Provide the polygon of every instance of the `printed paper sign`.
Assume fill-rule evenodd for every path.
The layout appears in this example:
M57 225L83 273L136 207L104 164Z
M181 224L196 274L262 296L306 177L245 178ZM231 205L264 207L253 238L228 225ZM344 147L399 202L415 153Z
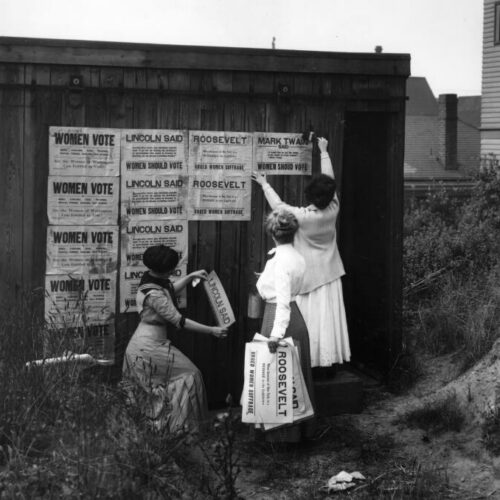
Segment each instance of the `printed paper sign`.
M138 287L141 279L144 273L147 269L144 267L135 266L137 267L122 267L120 274L120 303L119 307L121 313L137 312L137 307L136 296ZM185 277L187 273L187 265L184 263L180 263L171 278L173 282L181 277ZM178 304L179 308L186 308L186 290L184 289L181 293L177 295Z
M311 175L312 171L312 144L303 140L302 134L292 133L272 133L256 132L254 135L254 170L270 175Z
M72 351L89 354L96 359L104 359L112 362L114 360L115 330L114 319L99 323L68 326L61 328L51 328L51 332L62 334L70 340L68 344ZM79 355L74 355L77 360ZM46 359L41 362L45 363Z
M59 127L51 126L49 130L49 174L60 176L118 176L120 164L120 129L65 127Z
M137 219L141 220L162 219L173 219L186 218L186 213L185 202L187 190L187 178L183 176L161 175L148 175L137 172L132 176L122 176L121 207L121 213L122 219L129 220Z
M104 323L114 318L116 303L116 272L102 274L72 274L46 275L45 282L45 319L50 326L59 327L68 327Z
M187 175L187 132L180 130L163 130L140 129L136 130L122 130L121 155L121 175L127 177L137 175L142 176L149 174L155 175L164 174Z
M49 224L74 225L83 224L94 225L104 224L116 225L118 220L119 177L87 177L65 176L49 176L48 183L48 196L47 205Z
M172 248L180 254L180 264L186 264L188 251L188 224L187 220L156 220L142 221L130 221L127 225L122 228L121 249L121 265L129 267L139 266L143 267L142 259L144 251L149 247L162 244Z
M246 176L230 177L220 174L216 176L193 176L189 178L188 216L188 220L250 220L251 214L250 210L251 198L251 178Z
M47 228L46 274L62 274L66 273L75 274L99 274L111 272L117 270L118 242L118 226L68 226L52 225Z
M230 303L221 282L214 270L213 271L208 274L207 280L203 281L203 285L216 320L219 326L224 327L228 327L233 324L236 320Z
M293 365L292 348L279 346L275 354L270 353L267 342L248 342L245 347L245 357L244 384L241 398L242 410L242 421L247 423L286 424L293 422L293 410L292 406L293 394Z
M205 174L203 175L220 174L224 174L225 176L251 174L252 158L252 141L253 137L251 133L242 132L212 131L189 131L189 173L192 175Z

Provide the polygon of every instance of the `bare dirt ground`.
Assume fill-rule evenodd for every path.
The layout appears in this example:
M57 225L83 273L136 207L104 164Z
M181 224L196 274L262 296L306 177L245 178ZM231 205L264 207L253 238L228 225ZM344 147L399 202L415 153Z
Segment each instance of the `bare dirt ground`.
M242 452L240 460L241 470L237 482L238 493L245 499L264 500L349 498L356 499L413 498L477 500L482 499L500 499L500 457L494 457L484 449L480 426L469 422L460 432L448 432L437 435L428 434L420 429L409 428L400 417L410 409L420 405L422 401L456 378L457 372L452 356L423 360L424 373L416 385L403 395L392 395L380 387L372 388L365 393L365 408L361 414L319 418L319 431L315 440L297 446L279 447L254 443L246 429L242 427L240 442ZM366 478L350 490L329 493L325 487L329 478L343 470L361 472Z

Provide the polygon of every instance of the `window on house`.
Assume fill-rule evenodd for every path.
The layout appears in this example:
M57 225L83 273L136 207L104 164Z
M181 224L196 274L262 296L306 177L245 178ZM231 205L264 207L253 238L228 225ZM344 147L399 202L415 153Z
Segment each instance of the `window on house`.
M496 2L494 5L494 43L496 44L500 44L500 2Z

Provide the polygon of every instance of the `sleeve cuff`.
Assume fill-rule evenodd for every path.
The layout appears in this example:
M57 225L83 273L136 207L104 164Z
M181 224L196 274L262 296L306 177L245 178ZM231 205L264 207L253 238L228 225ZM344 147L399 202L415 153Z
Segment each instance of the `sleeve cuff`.
M320 156L322 159L325 158L329 158L329 156L328 152L322 152Z

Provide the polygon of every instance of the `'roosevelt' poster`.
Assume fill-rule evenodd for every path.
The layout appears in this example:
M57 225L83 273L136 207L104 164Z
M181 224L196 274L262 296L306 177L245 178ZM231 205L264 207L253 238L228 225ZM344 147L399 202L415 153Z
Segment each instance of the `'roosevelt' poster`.
M250 220L251 216L251 178L248 176L228 176L221 174L211 176L203 175L189 177L188 202L187 211L188 219L193 220Z

